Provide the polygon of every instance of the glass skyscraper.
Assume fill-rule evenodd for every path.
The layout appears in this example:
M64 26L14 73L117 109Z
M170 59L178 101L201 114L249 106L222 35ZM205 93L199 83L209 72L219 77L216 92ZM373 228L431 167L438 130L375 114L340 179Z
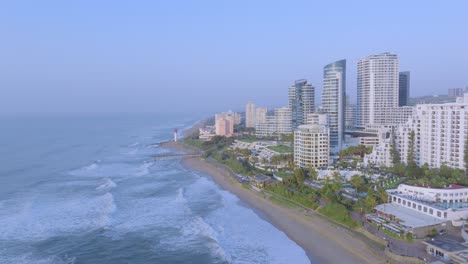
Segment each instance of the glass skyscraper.
M409 71L399 72L399 106L407 106L408 104L410 88L410 73Z
M322 111L327 113L330 139L330 148L336 148L341 149L344 138L345 122L346 118L345 114L346 106L346 60L342 60L329 64L324 67L322 102Z
M294 85L290 86L289 91L289 108L291 109L292 119L292 128L295 129L299 126L306 123L307 114L314 112L315 108L315 88L306 82L308 80L302 79L296 81Z

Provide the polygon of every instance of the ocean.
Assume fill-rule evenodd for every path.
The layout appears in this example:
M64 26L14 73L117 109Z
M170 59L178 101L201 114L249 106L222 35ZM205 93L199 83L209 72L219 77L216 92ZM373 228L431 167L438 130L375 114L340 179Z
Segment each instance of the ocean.
M128 115L98 115L0 118L0 263L207 263L311 263L304 250L233 195L217 186L208 176L188 170L181 166L180 159L152 160L151 155L171 152L152 144L172 138L173 128L184 129L194 124L200 117L126 114Z

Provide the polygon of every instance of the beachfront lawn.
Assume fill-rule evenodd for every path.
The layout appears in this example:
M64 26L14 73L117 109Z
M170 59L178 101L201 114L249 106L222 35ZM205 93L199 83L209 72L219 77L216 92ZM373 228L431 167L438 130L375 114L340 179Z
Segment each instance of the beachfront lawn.
M289 153L293 153L293 151L294 151L292 147L283 145L279 145L277 146L269 146L268 149L275 151L281 154Z
M337 222L345 225L352 228L355 228L359 226L359 223L353 219L352 218L349 211L348 210L345 206L337 202L329 202L328 204L323 207L321 207L317 210L324 215Z
M280 205L286 206L294 209L298 209L299 207L295 204L286 200L278 198L274 196L271 196L270 199L272 201L275 203L279 204Z

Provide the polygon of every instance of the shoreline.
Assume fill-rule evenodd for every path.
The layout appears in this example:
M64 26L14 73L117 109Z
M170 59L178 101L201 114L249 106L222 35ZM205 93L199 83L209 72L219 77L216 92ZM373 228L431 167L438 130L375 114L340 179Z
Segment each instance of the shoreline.
M307 215L299 210L280 205L266 198L260 193L243 187L231 177L230 171L222 165L213 164L201 158L183 158L181 163L184 168L202 173L208 176L218 185L223 189L233 194L265 220L270 223L284 233L293 241L303 249L312 263L386 263L387 258L385 258L383 252L376 252L370 248L363 240L356 237L348 230L326 219L314 211ZM180 151L188 153L196 151L193 147L189 147L182 143L178 143L170 141L160 143L160 147L168 149Z

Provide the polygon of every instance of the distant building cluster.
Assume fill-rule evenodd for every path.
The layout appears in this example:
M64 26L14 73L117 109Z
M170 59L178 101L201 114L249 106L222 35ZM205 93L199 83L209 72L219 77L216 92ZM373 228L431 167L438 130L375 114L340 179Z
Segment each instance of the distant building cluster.
M241 123L241 118L239 113L234 113L236 112L228 111L230 112L219 113L215 115L215 134L219 136L221 136L230 137L234 135L234 125L237 125Z

